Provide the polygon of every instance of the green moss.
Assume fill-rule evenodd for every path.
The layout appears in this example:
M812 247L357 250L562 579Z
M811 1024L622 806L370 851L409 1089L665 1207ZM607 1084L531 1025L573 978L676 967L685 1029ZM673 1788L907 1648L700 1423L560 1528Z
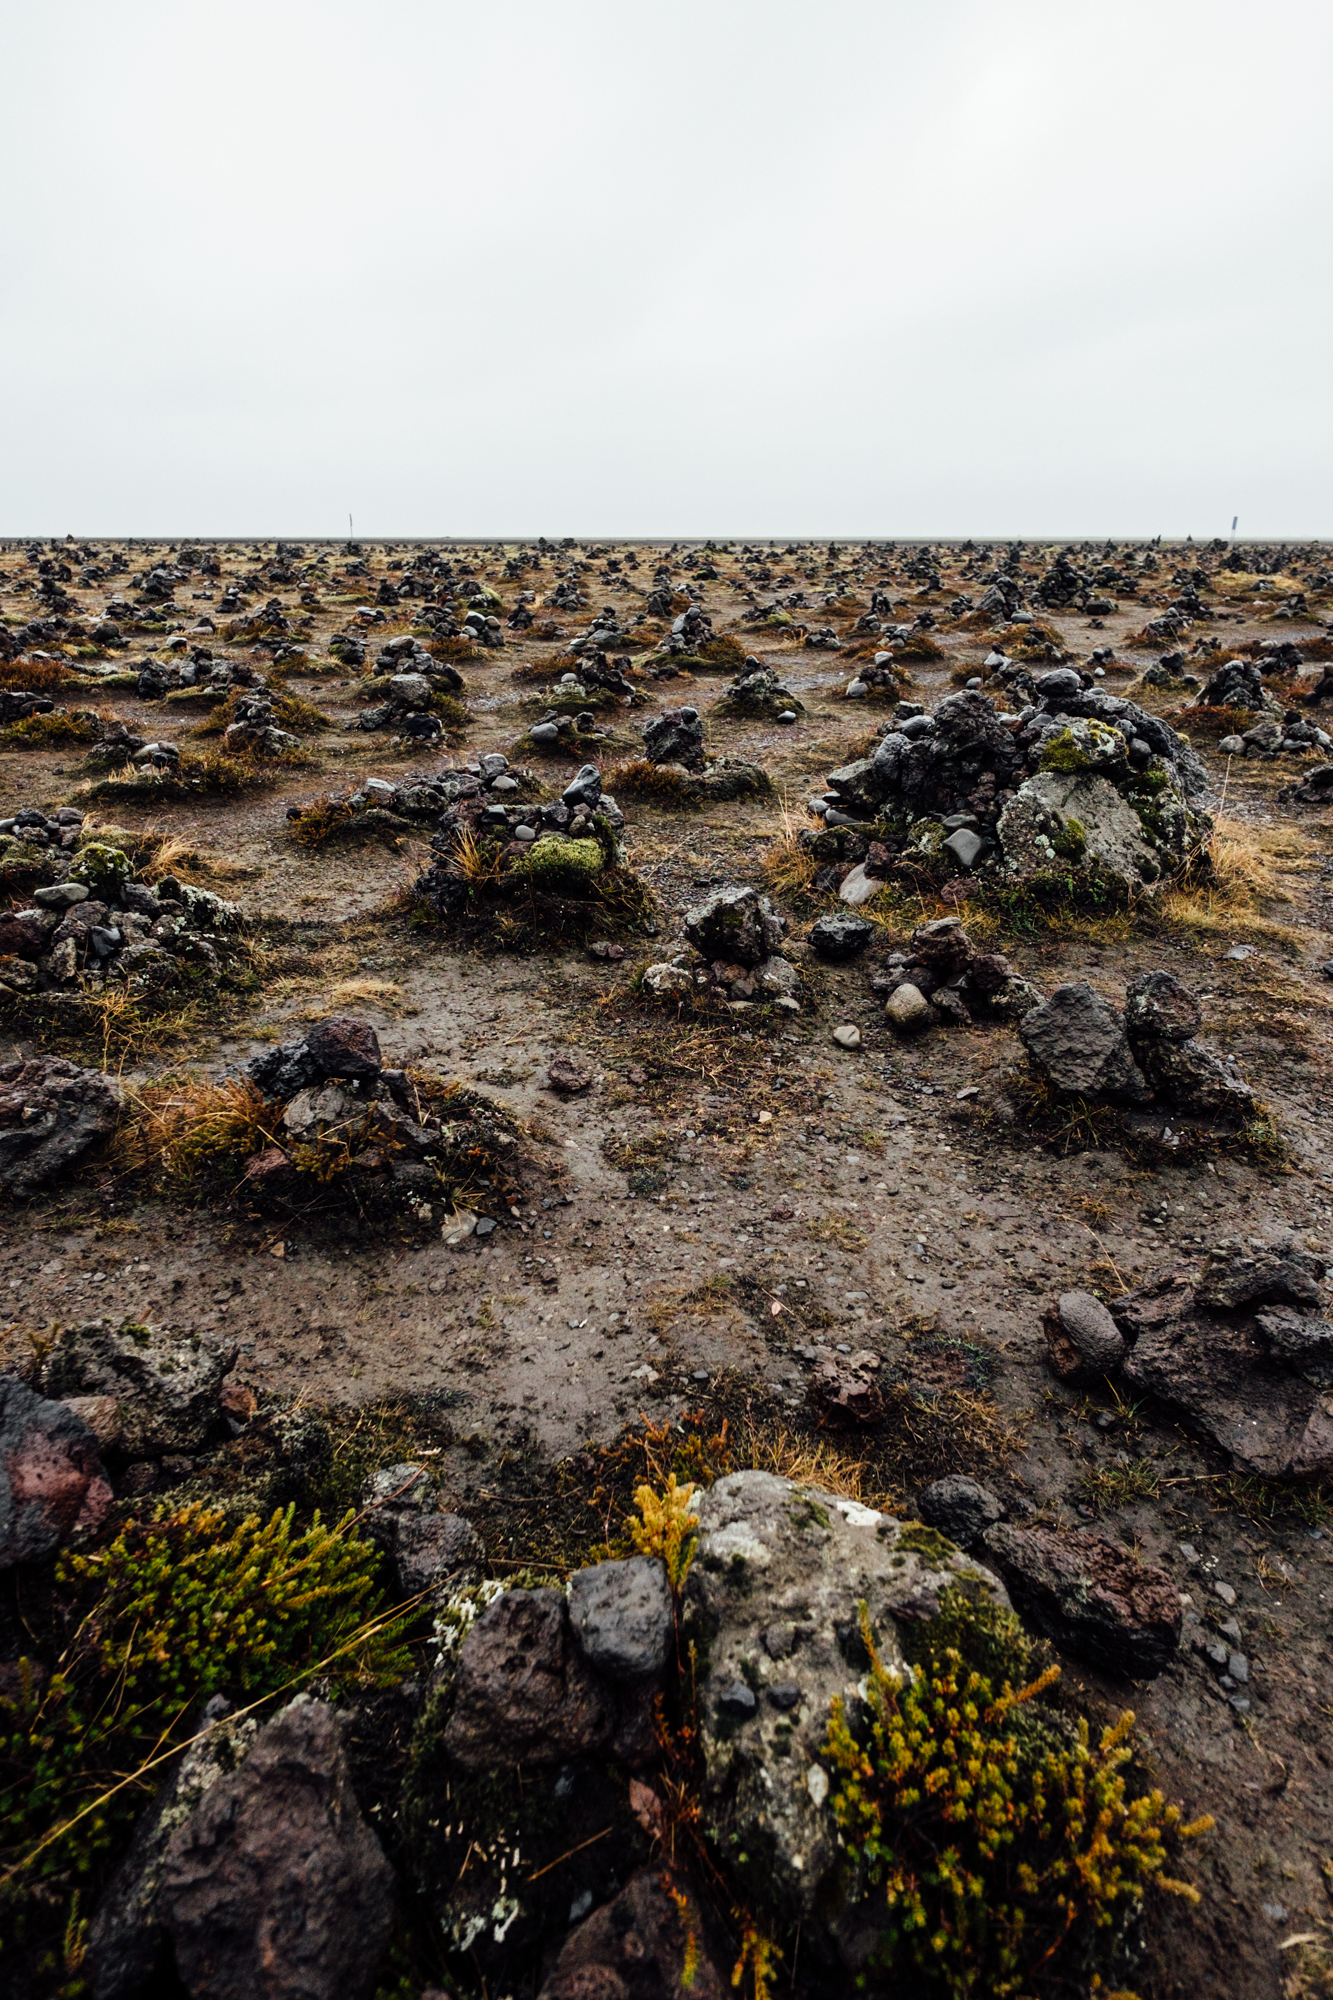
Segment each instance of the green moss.
M1068 860L1079 863L1087 852L1087 838L1085 829L1079 820L1071 816L1062 823L1059 829L1052 837L1052 847L1055 853Z
M606 864L600 845L595 840L573 839L560 835L548 835L537 841L532 847L526 861L526 867L535 886L545 891L564 894L587 893Z
M879 1933L866 1968L892 1990L956 2000L1031 1993L1039 1969L1042 1989L1085 1992L1124 1970L1129 1932L1145 1892L1154 1887L1181 1892L1165 1867L1184 1840L1208 1829L1207 1819L1189 1827L1160 1793L1130 1786L1129 1713L1093 1743L1085 1721L1073 1725L1041 1699L1059 1674L1054 1665L1016 1691L1010 1670L1027 1662L1001 1616L989 1616L979 1642L975 1614L962 1604L925 1626L911 1678L890 1670L877 1655L863 1604L862 1637L872 1655L867 1718L849 1727L841 1700L835 1700L824 1753L836 1781L830 1804L845 1846L844 1892ZM963 1648L974 1657L995 1653L996 1677L972 1668ZM964 1646L947 1644L951 1624Z
M957 1551L955 1544L934 1530L920 1523L910 1523L902 1529L897 1538L896 1547L919 1556L926 1561L943 1567Z
M295 1531L290 1508L264 1523L252 1516L227 1536L221 1511L198 1503L161 1511L151 1520L129 1523L114 1541L88 1554L63 1557L55 1572L55 1610L70 1639L49 1673L20 1674L17 1686L0 1697L0 1862L20 1866L0 1899L21 1898L31 1877L22 1865L28 1850L106 1792L94 1810L47 1846L30 1870L36 1880L71 1867L81 1873L118 1838L166 1771L160 1765L145 1785L110 1790L120 1777L188 1740L201 1702L223 1690L235 1703L290 1689L322 1668L338 1686L390 1683L411 1669L401 1644L402 1621L378 1619L377 1551L350 1532L351 1515L332 1531L315 1520L305 1531Z
M913 1665L927 1665L931 1655L955 1648L966 1670L983 1675L996 1686L1024 1684L1034 1672L1034 1658L1045 1655L1045 1647L1036 1647L1013 1611L995 1599L990 1581L977 1572L964 1573L940 1594L941 1612L928 1622L903 1627L902 1645L905 1658Z
M1066 728L1047 742L1043 750L1040 762L1040 769L1070 774L1091 772L1095 767L1091 758L1070 729Z
M129 856L121 849L102 841L94 841L82 847L70 870L70 879L86 885L94 896L102 900L114 900L122 886L133 878L133 864Z

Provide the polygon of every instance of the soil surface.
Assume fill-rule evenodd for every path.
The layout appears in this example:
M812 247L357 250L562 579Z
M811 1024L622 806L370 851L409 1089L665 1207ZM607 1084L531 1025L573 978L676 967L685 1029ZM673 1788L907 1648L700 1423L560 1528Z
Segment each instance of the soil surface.
M449 1504L480 1519L518 1467L547 1468L644 1414L654 1423L742 1391L797 1438L814 1434L805 1382L820 1353L873 1348L921 1395L966 1389L991 1428L952 1439L947 1464L904 1461L898 1508L938 1469L971 1470L1048 1522L1096 1529L1168 1569L1204 1627L1237 1621L1250 1667L1249 1713L1238 1714L1188 1645L1158 1681L1136 1687L1065 1669L1108 1712L1132 1706L1162 1789L1218 1823L1196 1858L1203 1903L1161 1914L1139 1985L1145 1996L1276 1996L1297 1955L1282 1942L1322 1927L1330 1913L1333 1515L1323 1491L1246 1482L1160 1410L1060 1387L1047 1368L1039 1312L1061 1289L1122 1287L1223 1237L1286 1229L1330 1246L1333 861L1329 811L1279 801L1308 759L1226 760L1200 735L1227 826L1260 857L1250 893L1201 891L1167 906L1028 922L994 940L1038 987L1084 978L1118 1005L1136 973L1165 964L1202 998L1206 1035L1238 1059L1282 1135L1266 1156L1223 1145L1182 1158L1130 1156L1111 1133L1035 1134L1005 1095L1022 1055L1011 1028L933 1029L919 1042L897 1037L869 985L882 949L842 967L822 964L799 943L831 898L774 870L828 770L847 761L885 709L843 698L871 589L888 590L904 621L933 605L939 658L906 662L926 708L983 666L994 633L945 614L958 589L979 593L1002 551L938 548L939 591L907 573L919 549L727 548L708 557L643 545L547 549L541 568L506 578L507 550L451 547L511 610L525 588L568 641L606 604L628 624L665 561L674 590L779 673L805 709L792 726L713 715L725 673L642 680L647 708L610 710L604 767L637 755L639 725L663 707L690 701L704 714L708 752L762 764L777 793L693 813L624 796L628 858L656 895L659 931L605 964L579 949L539 956L486 955L409 926L395 899L426 863L428 833L305 850L288 837L286 810L325 792L512 748L545 704L519 667L563 653L561 637L517 633L463 666L469 721L447 752L400 749L355 728L359 675L326 652L410 547L366 546L363 576L345 577L343 550L305 545L299 585L248 590L302 620L303 658L275 669L271 651L210 639L324 711L333 726L307 739L308 764L239 799L89 804L109 824L164 832L195 858L180 865L271 927L271 971L257 991L103 1044L131 1090L168 1072L218 1075L332 1012L369 1018L391 1065L421 1064L495 1094L532 1126L533 1197L485 1242L414 1238L348 1219L274 1225L238 1205L194 1207L141 1198L93 1162L26 1207L0 1212L0 1276L11 1356L58 1322L122 1315L229 1333L240 1349L236 1375L259 1392L348 1405L417 1396L448 1416L439 1456ZM681 912L714 886L763 885L788 917L803 980L800 1015L694 1019L636 998L634 971L671 953ZM1108 688L1170 713L1190 696L1137 683L1159 651L1134 641L1196 552L1151 548L1135 592L1104 617L1040 610L1076 664L1111 646ZM1244 640L1322 637L1330 601L1307 583L1308 616L1276 620L1269 609L1293 580L1250 573L1248 585L1206 594L1213 614L1181 643L1200 679ZM88 802L76 750L0 749L0 808ZM117 689L95 705L185 747L202 715ZM220 545L221 576L177 586L197 607L271 557L271 546ZM0 558L0 610L12 627L34 615L32 567L12 548ZM134 546L124 575L65 587L79 613L97 617L114 587L172 552ZM81 1030L40 1039L23 1026L5 1052L100 1055ZM585 1095L563 1099L547 1086L555 1055L576 1055L596 1078ZM587 610L550 610L543 597L574 563ZM758 609L794 591L807 596L785 629L753 624ZM942 908L928 898L885 928L886 949ZM363 631L369 651L410 624L407 603ZM151 633L92 665L162 656L163 635ZM801 628L835 626L844 654L804 647ZM551 785L574 766L525 754L518 760ZM1052 552L1028 548L1018 574L1034 580ZM831 1039L848 1022L862 1031L852 1053ZM645 620L641 659L667 625ZM499 1552L504 1510L484 1516Z

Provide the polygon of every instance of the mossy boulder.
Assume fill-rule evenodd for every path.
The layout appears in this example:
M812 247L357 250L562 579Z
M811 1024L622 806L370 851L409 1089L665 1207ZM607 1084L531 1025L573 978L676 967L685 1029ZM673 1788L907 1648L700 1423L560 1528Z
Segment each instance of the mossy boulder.
M573 839L559 834L545 836L534 844L526 858L527 869L534 886L549 893L574 896L591 894L597 879L607 865L599 842L589 839Z
M103 842L91 842L81 849L69 872L70 879L84 884L96 899L114 904L118 901L121 888L134 877L134 866L130 858L122 849Z

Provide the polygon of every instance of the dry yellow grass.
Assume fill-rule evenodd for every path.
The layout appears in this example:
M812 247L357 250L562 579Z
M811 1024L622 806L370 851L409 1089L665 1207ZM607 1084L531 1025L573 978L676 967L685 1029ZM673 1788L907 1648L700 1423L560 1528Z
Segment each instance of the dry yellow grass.
M1219 813L1208 849L1209 876L1167 891L1159 906L1164 921L1209 934L1249 934L1284 942L1290 931L1269 914L1274 907L1294 904L1303 879L1319 868L1319 854L1310 841L1288 825L1262 826Z
M341 980L328 992L329 1011L354 1004L371 1004L386 1008L397 1006L403 999L401 986L390 980L368 977L359 977Z
M127 1091L131 1107L111 1141L107 1157L113 1172L137 1178L147 1176L156 1185L184 1191L197 1188L220 1170L225 1172L272 1144L280 1108L266 1104L249 1081L210 1082L190 1077L175 1077Z

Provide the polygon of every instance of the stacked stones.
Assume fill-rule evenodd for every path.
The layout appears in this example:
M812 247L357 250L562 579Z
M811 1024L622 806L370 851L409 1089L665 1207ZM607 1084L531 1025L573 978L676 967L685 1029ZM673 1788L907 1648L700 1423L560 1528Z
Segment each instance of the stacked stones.
M795 966L778 952L787 922L754 887L740 886L719 890L685 913L681 931L692 949L668 963L648 967L644 975L645 991L659 998L693 998L746 1008L764 1000L784 1011L799 1012L799 1003L795 996L799 981Z

